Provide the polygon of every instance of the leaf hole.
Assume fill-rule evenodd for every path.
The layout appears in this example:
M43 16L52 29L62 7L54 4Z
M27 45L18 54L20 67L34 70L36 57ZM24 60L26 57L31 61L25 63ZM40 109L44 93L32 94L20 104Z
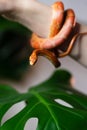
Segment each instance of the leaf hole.
M32 118L30 119L26 122L24 130L36 130L38 122L38 118Z
M16 105L11 106L11 108L9 108L9 109L4 115L1 122L1 126L3 124L8 120L14 116L22 110L25 106L25 102L23 101L19 103L14 104Z
M56 101L57 103L62 105L66 107L73 108L73 106L67 102L61 99L55 99L55 103Z

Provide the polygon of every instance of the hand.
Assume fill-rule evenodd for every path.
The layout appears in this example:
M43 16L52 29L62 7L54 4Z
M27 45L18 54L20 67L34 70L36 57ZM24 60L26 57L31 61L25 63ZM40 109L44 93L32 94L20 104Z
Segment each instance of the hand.
M47 37L49 32L49 29L51 21L52 12L52 8L43 4L40 3L35 0L23 0L25 1L17 0L0 0L0 14L7 18L12 19L10 20L16 21L22 24L32 31L36 33L38 33L36 34L42 37ZM87 59L86 61L87 55L87 45L86 40L87 42L87 36L83 36L85 37L82 37L81 41L78 42L78 45L76 41L75 45L70 55L72 56L78 61L82 64L86 66L87 66ZM77 28L77 31L78 33L83 32L87 32L87 26L79 24L79 31ZM79 51L81 51L81 55L80 59L79 56L77 59L77 53L78 55ZM67 45L62 46L62 50L65 50L65 46L66 46ZM81 45L80 50L79 49L79 45ZM76 33L75 31L74 33Z

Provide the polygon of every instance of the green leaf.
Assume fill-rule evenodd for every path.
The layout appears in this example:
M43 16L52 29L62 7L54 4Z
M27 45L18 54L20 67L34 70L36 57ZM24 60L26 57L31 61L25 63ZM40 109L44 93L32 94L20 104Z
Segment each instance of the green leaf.
M79 92L73 89L70 83L71 75L71 74L66 71L62 70L58 70L46 81L36 86L33 86L28 92L24 94L20 94L13 89L14 88L9 88L9 86L0 86L0 93L1 91L0 98L0 118L2 121L2 118L7 110L14 104L21 101L25 101L26 102L26 106L17 114L8 120L3 124L1 125L0 130L24 130L25 125L27 121L33 117L37 118L38 120L37 130L87 130L87 96L82 94ZM60 103L61 102L56 102L57 99L66 102L72 106L70 107L65 105Z
M5 31L10 29L14 30L18 32L20 32L24 34L26 33L27 34L31 33L27 28L20 24L19 23L8 20L0 16L0 31Z

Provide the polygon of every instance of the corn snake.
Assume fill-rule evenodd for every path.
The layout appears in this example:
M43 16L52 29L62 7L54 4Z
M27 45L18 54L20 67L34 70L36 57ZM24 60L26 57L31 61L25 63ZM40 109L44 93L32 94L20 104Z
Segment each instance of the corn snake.
M52 22L50 28L50 32L47 38L43 38L38 36L34 33L32 35L30 43L33 48L35 49L31 55L29 59L30 60L30 64L33 65L35 64L37 60L39 55L45 56L46 57L53 63L55 67L59 67L60 66L60 62L59 62L58 58L64 57L70 53L75 42L78 36L80 36L86 34L86 32L84 33L78 33L74 36L73 37L71 40L69 45L66 51L61 53L61 52L62 51L58 50L58 46L64 43L68 38L72 31L75 26L76 21L75 20L75 14L73 10L71 9L66 9L68 10L64 11L64 4L61 2L55 2L52 6L53 13L52 14Z

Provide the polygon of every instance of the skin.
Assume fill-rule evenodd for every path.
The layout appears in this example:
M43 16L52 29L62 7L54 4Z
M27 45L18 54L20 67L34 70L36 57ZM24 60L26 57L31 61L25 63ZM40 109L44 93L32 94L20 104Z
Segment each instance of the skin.
M5 17L11 20L16 21L22 24L32 31L36 33L39 36L44 37L46 38L49 34L50 27L52 16L52 7L50 7L38 2L35 0L27 0L23 1L19 0L12 1L14 0L0 0L0 14ZM86 35L84 36L82 36L81 40L79 42L83 44L80 44L81 46L80 51L81 49L81 55L80 59L78 56L78 63L79 61L82 65L87 66L87 59L86 61L87 54L87 50L86 52L87 45L86 43L87 39ZM76 43L73 48L70 54L75 59L76 59L79 52L79 43L78 45L76 41ZM82 25L78 23L76 24L79 24L79 29L77 30L80 34L80 32L85 32L87 31L87 27L86 25ZM64 44L63 48L62 46L62 50L64 50L66 48L67 44ZM75 31L73 31L73 34L75 34ZM40 11L43 10L45 11Z
M46 38L41 38L39 37L35 34L33 34L31 40L31 44L33 48L37 48L40 49L38 48L43 49L51 49L56 47L63 43L68 37L72 30L72 29L75 25L75 17L74 13L72 9L68 9L66 12L66 16L65 21L63 25L63 26L59 32L60 33L57 33L54 37ZM60 20L60 22L59 25L61 22ZM62 20L63 22L63 19Z
M70 56L78 62L83 66L86 68L87 68L87 25L83 25L79 23L77 23L77 31L75 29L73 33L74 34L78 31L79 33L78 41L77 39L75 42L73 48L71 51ZM80 35L81 34L83 35Z
M29 61L30 59L30 64L33 65L36 63L37 59L37 58L39 54L44 56L49 57L50 61L54 64L53 65L57 67L58 65L55 65L55 62L56 61L58 61L58 58L63 57L69 54L69 53L73 46L73 44L75 40L73 40L71 42L68 48L64 53L60 53L58 47L59 45L64 44L64 43L69 36L72 31L72 30L75 26L75 15L73 10L71 9L66 10L68 11L64 11L64 6L62 2L56 2L51 6L53 7L53 11L52 24L50 29L50 33L48 37L49 38L42 38L38 36L38 35L34 33L31 38L31 44L34 49L35 47L35 49L31 55ZM46 50L50 50L46 53L45 52ZM75 39L78 37L76 35ZM56 64L58 64L58 62L56 62ZM52 56L54 55L55 57ZM55 61L53 60L55 59Z

